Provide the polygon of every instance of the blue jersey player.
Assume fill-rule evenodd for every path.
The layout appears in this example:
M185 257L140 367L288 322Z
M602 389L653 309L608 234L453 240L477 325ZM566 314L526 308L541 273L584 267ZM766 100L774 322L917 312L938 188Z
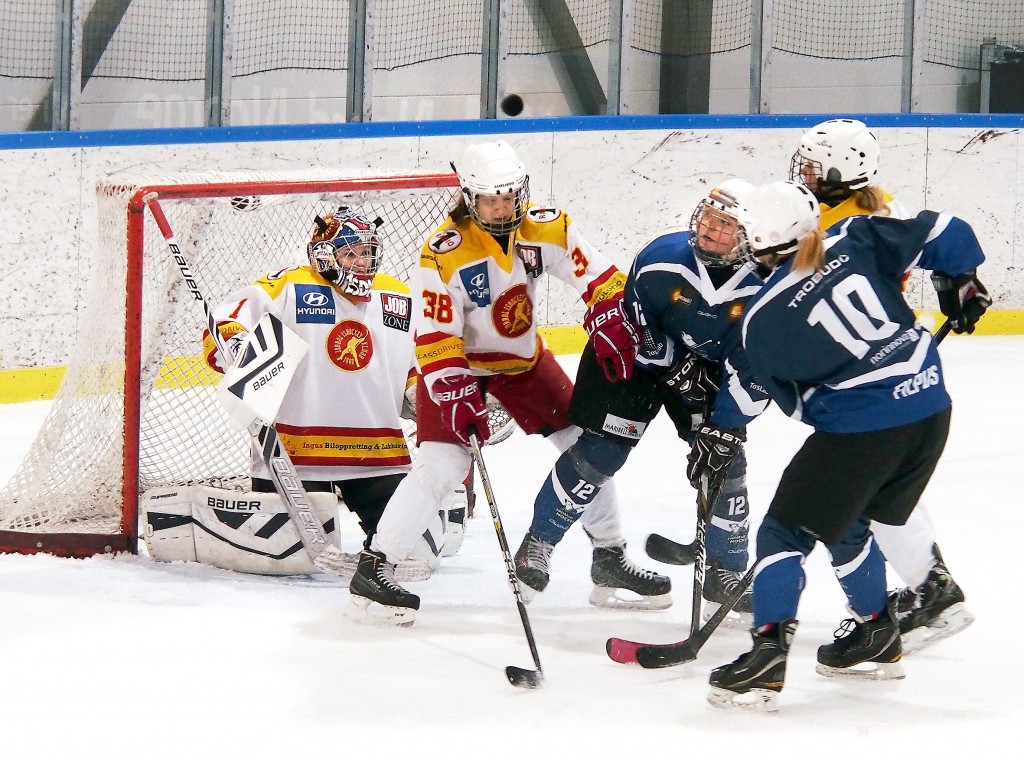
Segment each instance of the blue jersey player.
M869 530L870 520L897 525L906 521L934 471L947 439L951 409L935 339L918 325L901 292L901 277L914 266L931 270L940 305L955 332L969 332L991 302L974 272L985 257L970 226L959 218L926 210L907 221L875 216L854 216L829 229L827 239L818 229L819 205L805 185L776 181L746 194L736 216L748 258L770 274L763 289L749 302L742 328L743 343L754 372L783 411L815 428L784 472L757 536L752 651L711 672L709 701L718 706L751 706L770 711L776 709L804 579L803 562L818 540L825 544L853 616L842 624L833 642L818 648L818 672L826 676L856 674L877 678L902 678L902 647L895 613L896 595L887 598L884 559Z
M739 327L746 302L761 289L762 281L751 266L737 257L735 224L729 212L752 185L733 178L713 189L694 211L688 230L664 234L647 245L636 257L627 280L622 304L638 332L633 365L636 371L623 380L606 371L599 358L601 330L595 331L582 354L570 409L570 419L584 430L578 441L559 458L536 498L533 522L517 559L517 575L530 587L543 587L548 582L547 557L572 523L588 508L605 483L620 469L654 417L664 408L681 438L692 445L687 475L694 485L706 470L718 495L707 529L708 570L703 590L709 615L734 590L747 565L748 511L743 445L746 424L768 406L767 393L754 379L741 344ZM749 619L752 608L749 593L736 605ZM728 445L715 445L724 430ZM600 579L594 577L596 594L602 593Z

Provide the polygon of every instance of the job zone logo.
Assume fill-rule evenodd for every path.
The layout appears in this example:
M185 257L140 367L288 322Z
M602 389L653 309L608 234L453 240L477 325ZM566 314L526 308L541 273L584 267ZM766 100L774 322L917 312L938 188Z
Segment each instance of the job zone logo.
M411 297L382 292L381 299L383 314L383 325L406 332L410 331L411 307Z
M331 290L328 286L295 284L296 298L296 323L307 323L334 324L336 317L333 298Z

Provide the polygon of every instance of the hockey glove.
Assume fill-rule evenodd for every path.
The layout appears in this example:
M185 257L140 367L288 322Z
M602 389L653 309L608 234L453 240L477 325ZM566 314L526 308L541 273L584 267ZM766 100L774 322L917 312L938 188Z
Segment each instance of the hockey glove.
M931 281L937 293L940 308L943 314L949 318L953 332L960 334L966 332L973 333L977 322L993 302L986 289L973 272L966 273L955 277L936 271L931 273Z
M698 428L697 435L688 457L687 476L692 486L699 489L702 476L706 474L708 482L708 494L716 492L724 481L729 467L734 457L740 452L745 441L745 429L727 429L705 423Z
M598 362L609 382L627 381L632 378L639 342L637 332L623 310L621 296L596 302L585 315L583 326L593 343Z
M664 377L665 384L687 402L696 406L701 406L718 392L720 386L713 376L718 374L711 367L708 361L693 353L689 353L671 368Z
M488 413L480 387L476 379L467 373L442 378L436 381L433 386L434 395L440 408L444 424L465 445L470 445L470 431L475 432L481 445L488 439L490 433L488 425Z

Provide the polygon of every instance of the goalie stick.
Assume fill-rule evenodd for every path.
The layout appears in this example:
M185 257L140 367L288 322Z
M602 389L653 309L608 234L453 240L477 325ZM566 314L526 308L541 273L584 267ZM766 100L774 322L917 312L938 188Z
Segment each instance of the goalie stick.
M485 464L481 455L481 447L475 429L470 427L470 442L475 463L490 510L500 548L503 555L509 582L513 592L522 624L536 669L531 670L509 665L505 669L506 677L513 686L535 690L543 681L543 675L536 643L529 620L518 579L516 575L514 561L508 545Z
M328 542L308 496L295 471L294 466L273 425L266 425L258 420L248 426L248 432L258 445L261 456L270 471L273 484L281 497L301 539L304 548L315 566L325 572L339 575L345 573L346 565L350 572L351 562L341 550ZM225 343L218 329L211 310L192 273L188 261L181 250L159 203L156 192L143 197L143 201L150 210L190 293L202 305L210 334L223 358L230 361L234 358L233 353Z

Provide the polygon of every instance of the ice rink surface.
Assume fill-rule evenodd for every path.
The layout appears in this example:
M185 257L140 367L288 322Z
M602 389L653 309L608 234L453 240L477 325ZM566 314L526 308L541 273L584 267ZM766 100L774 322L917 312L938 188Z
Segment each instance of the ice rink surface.
M155 563L141 555L72 560L43 556L0 556L0 693L4 758L203 758L358 757L451 758L700 758L758 756L804 758L849 755L943 758L1016 756L1020 748L1018 727L1024 715L1024 660L1018 579L1024 524L1022 508L1024 337L953 337L940 347L955 411L949 445L925 496L946 559L977 621L961 634L905 659L905 681L866 683L826 679L814 673L815 652L848 613L823 549L812 554L780 711L775 717L715 709L706 703L708 671L750 649L748 633L720 628L693 663L654 672L612 663L603 650L609 635L660 643L686 638L693 570L659 565L643 556L644 539L653 531L687 542L693 537L694 494L683 477L686 450L665 418L657 419L616 480L631 557L673 577L675 606L661 613L608 610L588 606L590 545L575 527L553 554L551 585L528 609L547 681L538 691L517 691L504 678L505 665L533 667L482 491L462 549L428 581L408 586L423 598L416 624L407 630L366 627L346 618L347 582L327 576L286 578L247 576L197 565ZM513 552L531 519L533 497L557 455L550 443L517 433L483 452ZM749 485L755 529L786 463L810 430L772 409L748 428ZM38 402L0 406L0 483L12 474L49 406ZM343 548L354 552L362 539L354 520L343 521ZM577 356L560 359L572 375Z

